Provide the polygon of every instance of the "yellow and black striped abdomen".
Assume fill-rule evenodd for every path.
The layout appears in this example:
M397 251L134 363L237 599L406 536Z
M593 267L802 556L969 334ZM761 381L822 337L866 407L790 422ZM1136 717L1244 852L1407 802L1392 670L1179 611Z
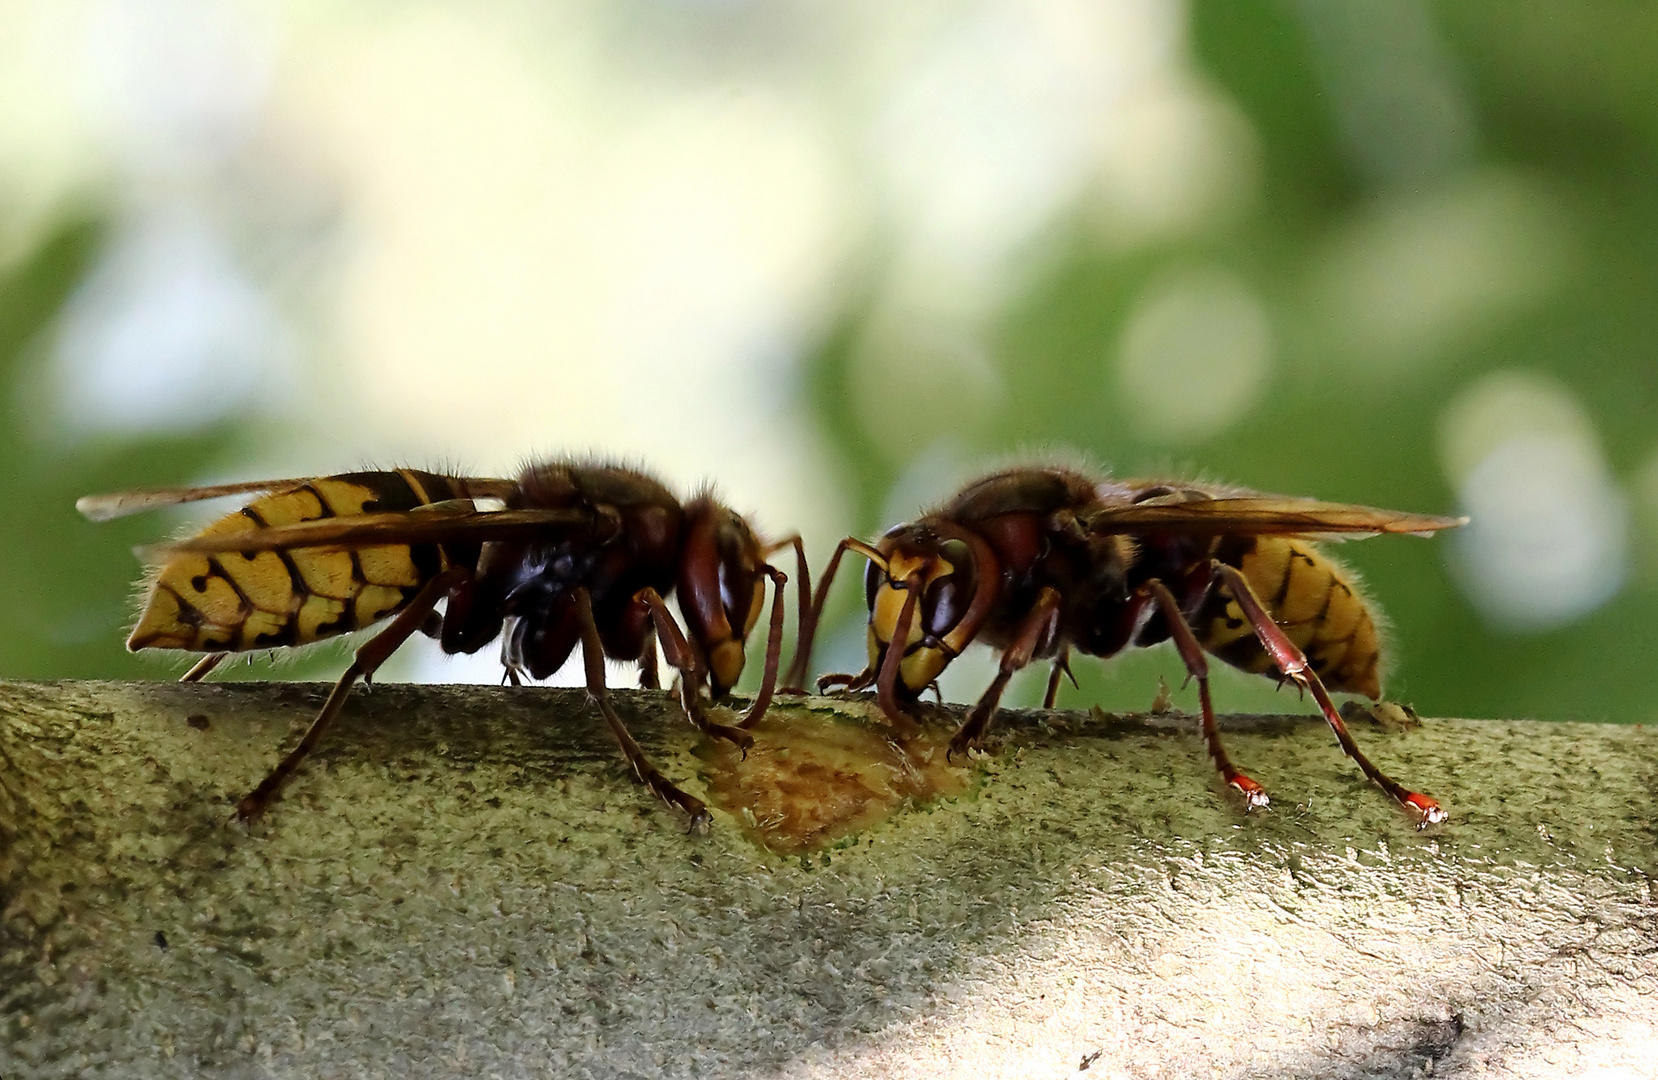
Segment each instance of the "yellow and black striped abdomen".
M1299 646L1327 688L1380 698L1380 646L1375 620L1348 572L1309 541L1280 537L1257 537L1236 545L1223 545L1216 557L1238 569L1286 635ZM1236 667L1255 673L1274 671L1274 664L1247 623L1236 601L1219 587L1196 621L1195 632L1206 650Z
M152 583L146 605L127 642L128 649L163 648L208 652L241 651L303 644L360 629L395 613L443 568L445 557L439 546L394 544L359 548L351 551L301 548L263 552L179 555L162 567ZM449 479L411 469L319 477L295 488L269 494L208 526L200 536L238 533L332 517L407 510L456 497Z

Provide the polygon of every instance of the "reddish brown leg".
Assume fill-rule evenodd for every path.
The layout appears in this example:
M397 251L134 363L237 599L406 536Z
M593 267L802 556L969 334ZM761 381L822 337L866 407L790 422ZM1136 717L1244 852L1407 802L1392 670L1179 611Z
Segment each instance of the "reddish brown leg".
M739 729L716 723L708 719L700 691L707 678L699 654L687 641L659 593L654 588L648 587L635 594L633 602L645 605L656 627L666 661L680 673L679 687L682 709L695 727L709 735L727 739L745 750L752 745L752 737Z
M745 729L755 725L765 715L773 696L779 667L784 617L783 591L788 579L786 575L772 567L766 566L763 571L774 580L772 615L762 678L760 686L751 707L740 722L738 726ZM802 553L801 564L804 571L804 557ZM797 549L800 541L796 538Z
M1434 824L1447 820L1447 814L1434 799L1406 788L1390 778L1364 756L1347 730L1322 683L1299 648L1288 638L1272 619L1241 573L1226 564L1214 562L1214 574L1228 589L1281 673L1306 691L1311 693L1345 753L1358 765L1363 773L1402 805L1421 815L1421 825Z
M840 542L826 567L806 616L802 621L796 653L780 693L789 694L805 694L804 683L808 673L811 652L817 628L830 586L837 572L842 558L846 551L852 549L883 566L886 560L873 547L853 537L846 537Z
M792 547L796 555L797 567L797 650L806 649L808 640L808 619L812 605L812 592L810 574L802 539L799 534L795 533L766 547L763 552L768 556L786 547ZM791 672L795 665L791 663Z
M905 597L891 641L887 645L877 677L877 699L885 716L902 737L912 737L919 732L919 725L903 711L896 697L896 685L902 660L922 586L920 575L912 574L905 581Z
M205 655L180 678L180 683L191 683L200 681L220 664L229 654L225 652L213 652Z
M660 680L657 651L656 636L653 630L647 631L639 662L639 685L641 689L654 690L660 689Z
M1074 688L1078 685L1075 677L1068 665L1069 648L1065 647L1054 661L1044 697L1043 709L1053 709L1056 701L1061 675L1069 678Z
M356 651L353 662L335 685L323 707L298 744L258 786L238 803L235 816L244 822L256 818L279 796L281 787L313 750L339 713L357 678L367 679L411 636L422 626L427 615L452 587L470 575L471 571L463 567L454 567L433 577L388 626Z
M843 673L830 673L819 677L816 681L817 688L820 694L836 687L848 692L865 690L874 683L876 675L874 670L867 668L859 674Z
M1050 587L1044 587L1031 610L1025 617L1012 643L1003 653L998 674L975 705L951 741L947 757L965 750L988 730L1001 696L1012 675L1029 663L1039 646L1054 635L1061 601L1060 593Z
M1266 806L1271 802L1263 787L1235 768L1221 743L1213 709L1208 679L1207 661L1201 647L1187 623L1173 595L1161 581L1153 579L1146 586L1159 605L1174 642L1191 678L1198 682L1201 708L1201 730L1210 756L1225 782L1243 795L1246 810Z
M641 781L663 800L682 809L690 816L692 829L706 827L710 818L705 806L700 800L683 792L654 767L628 731L610 701L605 681L604 654L593 613L591 598L585 587L578 587L573 592L580 629L587 690L609 726L627 761Z

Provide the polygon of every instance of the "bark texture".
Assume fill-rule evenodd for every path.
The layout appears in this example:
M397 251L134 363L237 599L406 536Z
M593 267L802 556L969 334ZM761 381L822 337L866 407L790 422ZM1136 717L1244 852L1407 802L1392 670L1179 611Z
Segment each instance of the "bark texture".
M326 692L311 684L0 684L0 1077L117 1076L1074 1076L1334 1077L1655 1075L1658 1065L1658 834L1655 829L1658 734L1641 727L1433 719L1407 731L1357 725L1359 743L1386 770L1442 800L1452 820L1425 832L1361 777L1315 717L1233 718L1223 724L1234 759L1273 793L1271 809L1244 817L1214 778L1189 718L1023 713L1010 717L1005 745L975 765L970 790L896 815L817 853L783 856L762 849L729 813L700 836L636 784L581 691L387 686L352 700L339 726L262 822L230 826L230 809L295 740ZM660 768L698 794L717 763L659 693L627 692L617 705ZM865 704L811 698L791 708L867 725Z

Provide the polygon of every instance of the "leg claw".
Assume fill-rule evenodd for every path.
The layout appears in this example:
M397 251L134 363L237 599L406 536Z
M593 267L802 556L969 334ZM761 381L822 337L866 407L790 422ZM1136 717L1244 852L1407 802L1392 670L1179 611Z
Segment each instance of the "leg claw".
M1424 829L1432 825L1436 825L1448 820L1448 813L1432 798L1411 792L1403 802L1409 808L1421 814L1421 821L1417 824L1417 829Z
M1245 814L1252 810L1267 808L1270 804L1270 798L1264 789L1250 779L1241 777L1230 782L1231 786L1243 796Z

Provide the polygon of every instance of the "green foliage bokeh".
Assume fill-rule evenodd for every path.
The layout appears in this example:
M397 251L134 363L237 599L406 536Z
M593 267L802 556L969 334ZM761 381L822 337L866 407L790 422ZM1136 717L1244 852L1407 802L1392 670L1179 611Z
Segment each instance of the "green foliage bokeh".
M1391 693L1435 714L1641 721L1647 716L1653 635L1642 613L1654 597L1652 509L1641 504L1640 471L1657 459L1658 189L1658 13L1638 6L1463 0L1430 9L1472 117L1461 174L1502 173L1547 193L1571 242L1555 286L1534 300L1442 336L1433 355L1415 360L1407 377L1379 385L1324 327L1329 315L1307 299L1334 236L1395 195L1431 190L1455 177L1405 174L1383 183L1353 163L1307 21L1280 0L1194 0L1190 36L1200 72L1247 120L1258 150L1258 187L1244 209L1182 236L1126 249L1101 244L1087 228L1060 231L1040 270L982 331L1000 394L986 411L952 429L954 454L991 460L1034 448L1073 448L1125 475L1182 470L1267 490L1432 512L1457 508L1437 444L1447 402L1488 372L1531 372L1567 385L1593 421L1610 472L1632 497L1633 571L1618 594L1594 612L1543 633L1495 629L1466 600L1447 562L1447 541L1388 537L1341 548L1393 621ZM0 674L10 677L158 675L158 668L120 650L136 568L126 549L158 538L153 517L90 526L72 504L84 492L188 481L247 451L259 433L235 422L171 437L67 439L28 415L56 316L94 261L104 237L97 223L68 221L0 278L0 380L11 419L0 439L0 537L6 604L0 607ZM1167 270L1194 263L1221 266L1254 289L1272 315L1276 358L1265 394L1231 425L1175 447L1145 440L1103 373L1135 302ZM854 532L869 536L891 524L893 493L930 440L924 431L884 430L854 369L884 295L880 266L849 287L842 315L802 357L796 407L834 457ZM1074 666L1084 685L1061 700L1140 708L1149 703L1159 674L1178 684L1179 663L1163 653ZM1222 710L1272 706L1272 687L1242 676L1223 680ZM831 610L842 641L852 638L860 590L842 581Z
M1618 14L1553 3L1442 5L1434 10L1474 107L1478 132L1471 169L1505 169L1545 188L1566 208L1575 252L1568 276L1546 299L1489 324L1475 324L1415 366L1412 377L1380 390L1317 331L1322 312L1295 301L1335 231L1386 196L1349 162L1306 30L1290 5L1267 0L1200 0L1192 9L1193 41L1202 69L1247 116L1260 144L1262 189L1247 213L1197 235L1124 254L1078 240L1002 315L990 344L1006 390L990 415L955 433L967 456L996 461L1031 447L1074 447L1123 476L1185 471L1271 491L1431 512L1454 512L1455 503L1436 448L1445 402L1486 372L1514 370L1550 376L1571 388L1593 419L1613 476L1630 479L1657 448L1658 367L1651 352L1658 335L1658 187L1651 182L1658 164L1658 68L1642 60L1658 32L1658 15L1619 5ZM1610 602L1576 621L1542 633L1494 629L1469 606L1447 567L1446 539L1382 538L1339 548L1392 620L1390 693L1441 715L1640 721L1650 713L1652 633L1642 615L1655 590L1640 564L1653 539L1635 535L1636 571ZM1252 284L1272 307L1280 354L1265 398L1231 427L1171 451L1138 438L1101 372L1132 303L1157 273L1195 258L1222 265ZM869 318L855 305L808 363L810 410L841 457L861 535L893 525L880 515L901 466L864 434L850 364ZM1158 673L1177 684L1184 674L1172 654L1073 664L1084 686L1061 700L1137 709L1150 703ZM1272 707L1272 689L1241 677L1225 679L1220 708ZM840 617L855 623L856 589L845 585Z

